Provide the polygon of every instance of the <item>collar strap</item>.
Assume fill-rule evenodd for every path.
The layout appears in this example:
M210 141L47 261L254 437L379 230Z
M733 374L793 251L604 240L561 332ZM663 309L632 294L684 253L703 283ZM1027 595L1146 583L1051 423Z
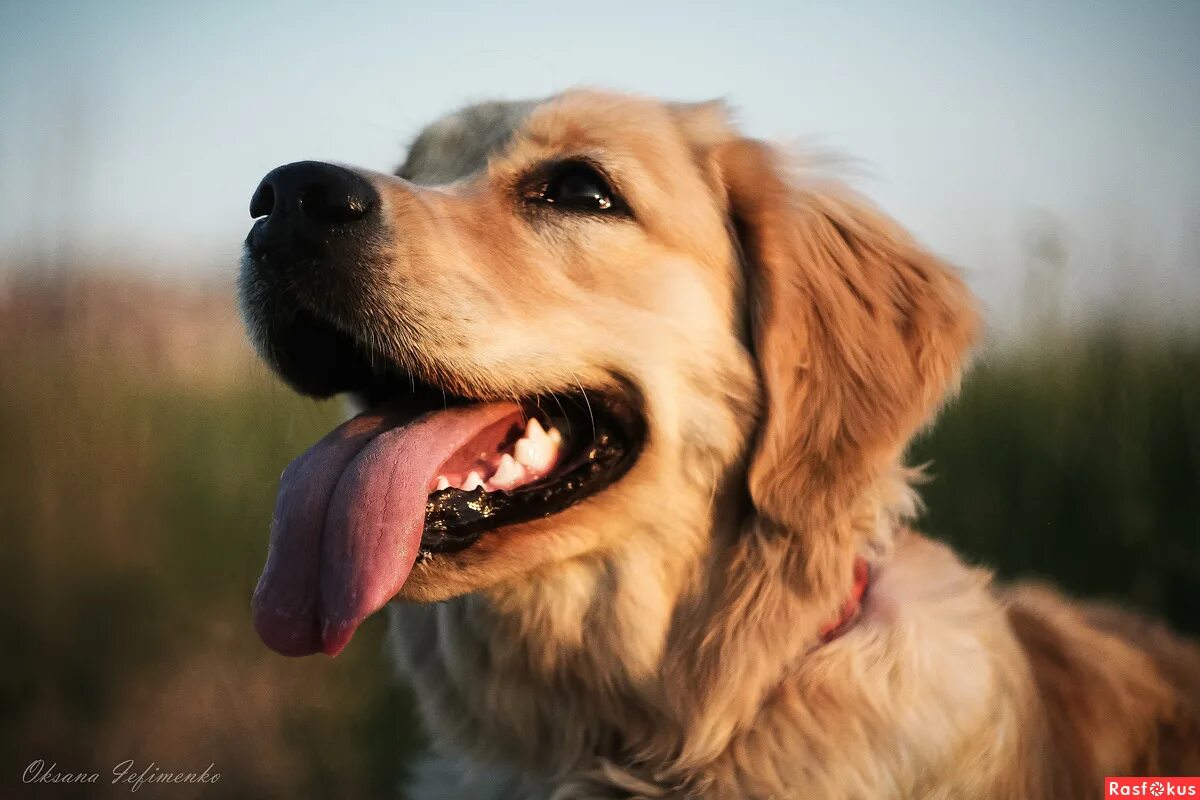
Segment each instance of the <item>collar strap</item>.
M865 559L860 556L855 559L853 570L853 582L850 595L845 602L837 618L829 621L819 629L819 635L822 643L828 643L839 637L849 629L859 615L863 599L867 591L870 581L870 568Z

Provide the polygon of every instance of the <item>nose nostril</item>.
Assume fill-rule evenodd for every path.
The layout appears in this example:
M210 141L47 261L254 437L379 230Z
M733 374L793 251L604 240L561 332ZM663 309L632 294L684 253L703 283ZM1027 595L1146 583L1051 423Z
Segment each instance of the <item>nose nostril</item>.
M250 202L249 210L252 217L256 219L270 215L275 205L275 195L273 187L264 180L256 190Z
M331 187L321 183L310 183L301 187L297 196L299 208L304 215L315 222L326 224L334 224L348 222L361 218L370 209L370 202L349 187L335 186Z
M306 161L283 165L269 172L256 188L250 202L249 212L256 219L245 241L250 253L256 257L269 252L283 253L299 243L310 252L316 249L349 251L383 223L372 214L381 202L379 194L367 178L343 167L322 162Z

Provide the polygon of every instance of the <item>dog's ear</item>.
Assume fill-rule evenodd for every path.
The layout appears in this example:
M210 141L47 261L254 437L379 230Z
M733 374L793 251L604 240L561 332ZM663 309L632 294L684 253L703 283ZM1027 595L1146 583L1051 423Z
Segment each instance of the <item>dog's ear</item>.
M964 358L978 325L973 299L956 272L919 247L901 228L845 189L815 184L808 186L790 174L783 156L764 143L739 138L713 150L746 264L750 335L765 391L764 417L749 467L749 492L756 511L770 523L805 534L851 512L855 500L896 458L918 428L932 417L948 391L956 385Z

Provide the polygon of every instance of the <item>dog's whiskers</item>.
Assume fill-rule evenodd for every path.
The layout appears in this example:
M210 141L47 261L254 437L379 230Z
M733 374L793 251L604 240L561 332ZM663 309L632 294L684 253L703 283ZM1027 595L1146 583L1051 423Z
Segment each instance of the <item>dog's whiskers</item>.
M517 404L520 410L522 423L522 428L524 428L528 425L529 417L525 410L525 407L520 397L516 392L512 392L510 395L514 403Z
M562 414L564 427L565 426L567 435L569 436L574 435L571 428L570 417L567 413L560 397L557 393L550 393L558 406Z
M595 439L597 434L594 414L592 408L591 404L586 391L573 371L572 376L582 395L588 410L589 416L591 422L593 439Z

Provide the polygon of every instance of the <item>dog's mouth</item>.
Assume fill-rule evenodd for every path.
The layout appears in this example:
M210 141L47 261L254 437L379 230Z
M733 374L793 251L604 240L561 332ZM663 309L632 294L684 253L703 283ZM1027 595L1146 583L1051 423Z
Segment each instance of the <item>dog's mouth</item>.
M463 550L488 534L502 535L505 527L557 514L589 498L619 479L635 462L646 430L632 390L546 392L504 401L462 396L423 380L355 338L305 311L297 311L268 334L272 364L287 381L305 393L324 396L344 392L355 394L368 406L365 412L335 429L293 462L283 474L272 525L270 554L252 601L256 627L264 642L285 655L341 652L363 620L396 596L418 559Z

